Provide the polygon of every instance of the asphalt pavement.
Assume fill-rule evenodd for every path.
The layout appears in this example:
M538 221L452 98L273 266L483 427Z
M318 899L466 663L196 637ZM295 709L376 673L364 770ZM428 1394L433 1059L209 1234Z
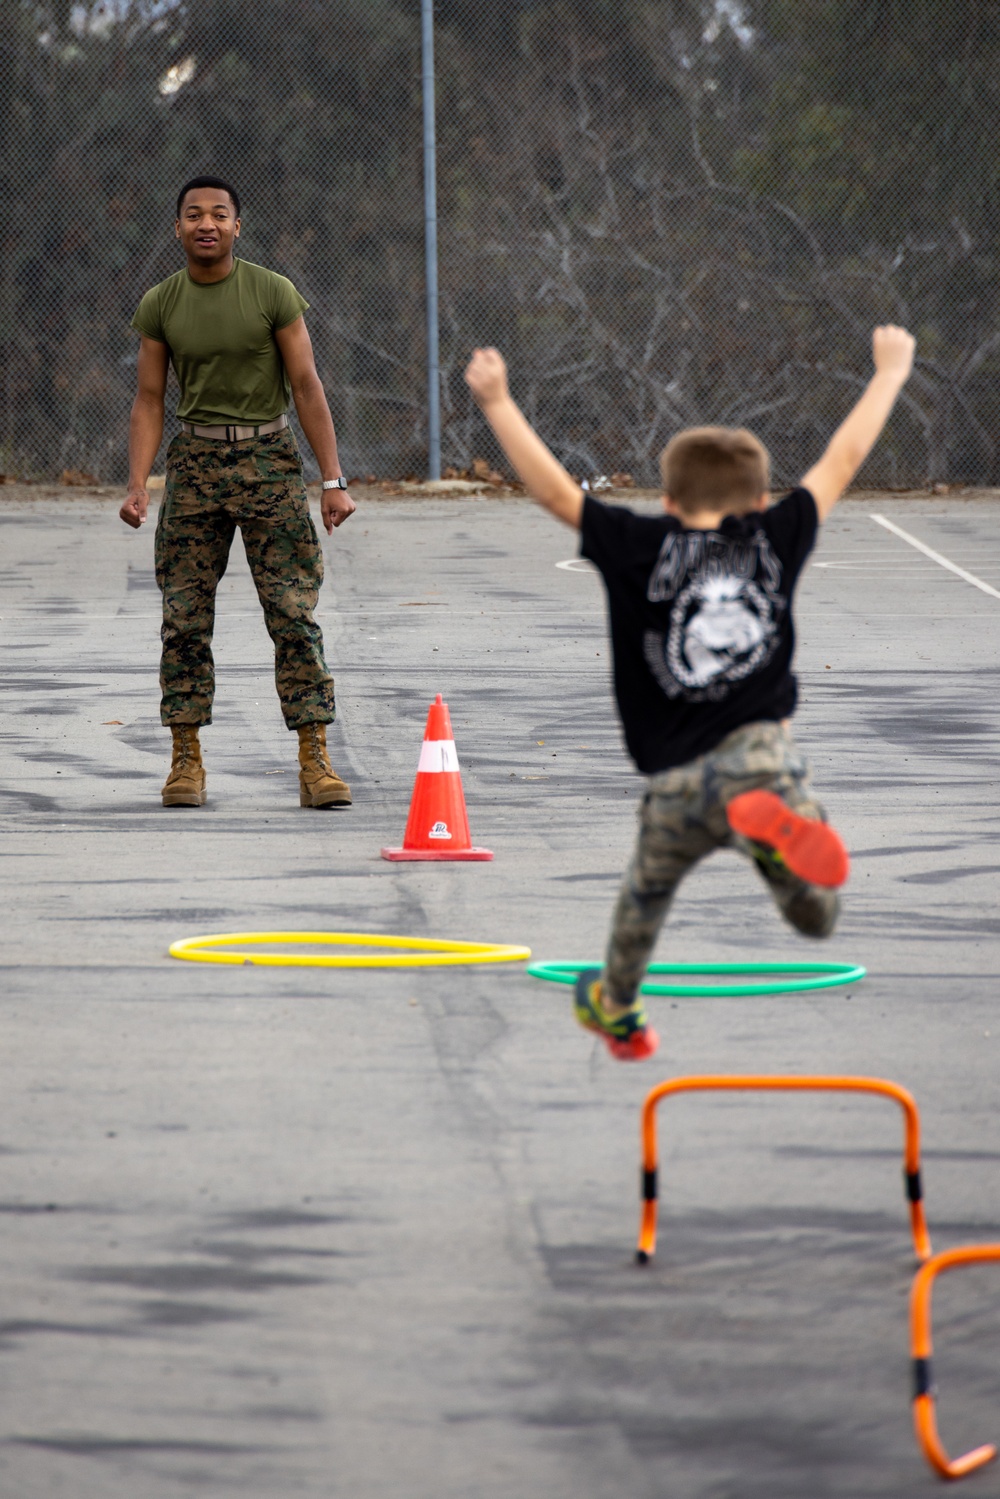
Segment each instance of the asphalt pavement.
M210 787L205 809L160 807L170 739L157 720L158 595L152 579L152 525L132 534L116 519L117 501L0 501L0 875L5 918L0 936L0 1371L2 1499L157 1499L238 1493L246 1499L900 1499L940 1491L912 1436L907 1301L912 1272L897 1109L883 1098L730 1094L677 1098L663 1105L660 1246L651 1266L636 1266L640 1105L648 1087L670 1076L704 1073L845 1073L887 1077L911 1089L922 1111L926 1204L935 1247L1000 1240L1000 853L998 849L1000 499L856 497L835 511L799 591L800 740L854 862L838 934L819 947L784 927L752 869L729 853L704 863L684 887L657 953L663 961L847 961L867 966L863 983L809 994L651 1000L663 1048L649 1064L618 1065L570 1019L569 990L528 977L521 964L401 972L209 966L169 958L179 937L231 931L354 931L529 944L537 959L599 960L642 786L620 747L599 581L575 556L575 536L522 499L396 499L367 504L324 546L329 570L319 611L339 700L330 753L356 798L349 811L300 809L294 740L280 720L265 630L239 542L219 595L216 722L202 734ZM941 1435L953 1453L1000 1435L996 1367L1000 1274L993 1265L948 1276L934 1294ZM491 864L388 864L378 850L401 840L428 707L439 691L450 706L474 841L495 850ZM969 1493L1000 1492L993 1469Z

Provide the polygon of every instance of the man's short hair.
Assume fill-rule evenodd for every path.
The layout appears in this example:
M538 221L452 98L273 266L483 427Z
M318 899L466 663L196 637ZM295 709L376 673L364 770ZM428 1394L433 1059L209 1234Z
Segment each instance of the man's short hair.
M186 194L193 189L208 187L223 190L229 195L235 210L235 216L239 219L241 210L239 197L232 185L223 179L210 175L200 175L188 181L181 189L177 197L176 218L180 217L183 201Z
M732 513L743 513L753 508L770 486L770 465L768 452L761 442L747 430L722 427L700 427L679 432L667 445L660 456L660 469L664 492L682 510L695 511L701 508L718 509L728 508Z

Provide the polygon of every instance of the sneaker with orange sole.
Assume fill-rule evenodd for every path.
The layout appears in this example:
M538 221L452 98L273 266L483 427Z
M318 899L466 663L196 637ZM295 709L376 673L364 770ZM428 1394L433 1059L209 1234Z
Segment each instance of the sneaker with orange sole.
M728 822L733 831L777 855L794 875L808 883L829 888L839 887L848 879L849 857L842 839L828 824L796 814L776 793L765 790L753 790L736 796L728 804L726 810Z
M581 972L575 983L574 1015L582 1027L599 1035L615 1058L624 1061L638 1061L653 1056L659 1045L659 1036L649 1025L644 1005L638 997L627 1010L609 1016L601 1003L602 993L599 970L592 969Z

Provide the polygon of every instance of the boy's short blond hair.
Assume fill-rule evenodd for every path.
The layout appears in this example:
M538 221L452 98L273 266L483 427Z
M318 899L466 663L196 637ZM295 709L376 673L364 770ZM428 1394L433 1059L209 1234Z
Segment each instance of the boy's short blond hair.
M660 456L660 468L664 492L682 510L716 509L741 514L753 509L770 486L770 467L769 454L763 444L748 430L722 427L700 427L679 432L667 445Z

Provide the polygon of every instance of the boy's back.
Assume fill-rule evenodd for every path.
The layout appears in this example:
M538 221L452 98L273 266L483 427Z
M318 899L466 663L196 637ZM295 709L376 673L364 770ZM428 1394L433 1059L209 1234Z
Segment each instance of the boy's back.
M794 712L797 690L791 667L794 639L791 605L796 583L818 532L817 510L812 496L801 487L771 508L722 517L711 530L688 529L675 514L648 516L585 497L581 520L581 553L598 567L606 585L614 661L615 692L629 751L640 771L650 776L707 752L740 725L757 720L783 720Z

